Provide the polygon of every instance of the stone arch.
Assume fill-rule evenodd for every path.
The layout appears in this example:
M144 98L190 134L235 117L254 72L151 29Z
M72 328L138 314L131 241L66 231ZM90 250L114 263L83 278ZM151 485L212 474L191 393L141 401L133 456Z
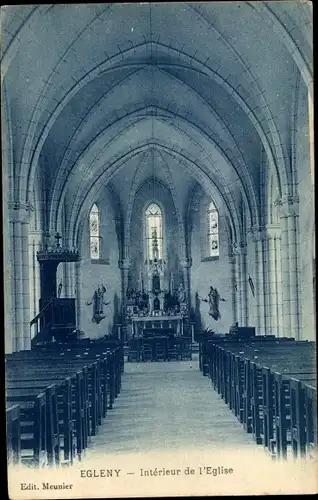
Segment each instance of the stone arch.
M194 163L193 159L187 158L184 153L175 150L173 151L163 144L160 144L157 140L156 142L152 141L151 143L146 143L138 146L136 149L125 154L125 158L134 156L140 152L148 149L150 145L157 147L180 159L183 163L200 181L202 185L204 185L207 192L211 191L211 186L215 185L215 181L211 177L198 163ZM96 178L94 183L89 189L89 193L94 185L98 191L98 186L105 184L110 180L115 171L123 166L121 158L112 163L111 168L108 170L103 169L103 172ZM224 193L222 194L225 204L229 208L231 204L233 214L235 214L235 204L233 200L231 201L230 193L224 190L224 181L223 179L222 189L219 185L219 191ZM84 202L80 205L79 210L73 211L72 221L70 221L70 232L75 230L79 215L85 203ZM236 218L236 215L232 216Z
M225 152L220 148L218 144L214 141L201 129L189 122L181 116L173 114L173 122L172 126L183 133L188 133L184 131L182 127L192 127L196 130L211 143L212 147L217 149L217 150L225 159L229 163L230 163L241 180L241 177L241 176L238 170L228 158ZM244 175L246 180L247 185L245 187L243 179L241 188L246 194L247 203L250 207L250 211L252 218L251 225L257 223L258 215L257 206L257 202L254 188L246 167ZM148 119L150 116L143 114L140 118L138 110L129 119L129 123L124 132L128 130L128 127L134 127L137 123L132 123L130 119L136 116L136 120ZM89 150L96 141L101 140L103 141L103 131L88 145L87 150ZM165 113L162 116L161 111L158 115L158 108L151 108L147 108L150 112L157 110L156 120L164 119ZM56 186L53 201L58 199L61 195ZM56 223L56 219L54 223L51 216L50 228L53 228ZM123 122L123 128L128 118L124 117L119 120ZM85 150L78 159L79 163L85 154ZM64 190L67 184L67 179L64 180ZM54 215L54 208L53 211L51 215ZM172 115L171 112L168 116ZM62 191L62 195L63 197L63 189ZM59 175L57 175L58 180Z
M309 67L297 45L288 31L278 17L273 11L270 6L264 2L249 2L248 3L251 7L259 12L260 16L264 13L271 21L274 28L279 35L282 41L285 45L288 51L298 67L304 81L312 93L312 88L313 76L311 68Z
M110 58L105 62L93 70L73 86L72 90L68 92L56 107L54 112L49 118L37 143L36 149L32 151L31 143L33 135L31 131L27 136L28 145L26 145L23 157L23 163L31 165L26 181L26 185L20 187L22 193L26 193L27 198L33 179L34 173L34 169L37 164L40 152L46 138L56 118L72 96L90 80L101 73L101 72L114 69L109 66L122 61L123 57L131 54L135 54L138 49L144 49L153 43L145 42L137 47L130 48ZM283 164L283 156L279 154L276 161L272 151L272 148L266 135L259 121L254 113L243 98L239 96L236 90L218 74L210 69L200 61L194 58L186 55L178 50L159 43L160 48L168 53L168 55L177 55L181 60L191 62L189 69L194 70L194 65L196 65L199 71L213 79L227 90L233 97L251 121L259 136L271 164L280 170L284 186L288 185L286 177L285 168ZM32 158L27 156L31 154Z

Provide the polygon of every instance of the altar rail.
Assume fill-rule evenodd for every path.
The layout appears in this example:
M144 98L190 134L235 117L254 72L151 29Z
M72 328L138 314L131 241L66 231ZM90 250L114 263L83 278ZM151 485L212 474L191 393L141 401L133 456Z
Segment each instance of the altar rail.
M112 409L121 389L121 380L123 369L121 346L110 347L100 342L92 342L85 345L79 344L71 348L68 344L37 348L31 351L21 351L6 356L6 406L8 461L14 463L23 463L38 467L48 466L71 465L76 459L81 460L90 442L91 437L98 433L99 427L107 417L108 411Z
M245 431L252 434L256 443L263 445L273 458L281 459L305 457L312 458L317 449L316 363L316 343L307 341L297 341L289 338L257 337L245 341L234 339L230 341L224 337L202 340L200 347L200 368L203 374L210 377L214 388L240 421Z

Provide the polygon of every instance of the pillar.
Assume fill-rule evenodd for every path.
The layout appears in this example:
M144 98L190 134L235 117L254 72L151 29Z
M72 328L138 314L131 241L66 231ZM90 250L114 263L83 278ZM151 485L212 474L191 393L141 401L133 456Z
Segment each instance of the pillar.
M122 295L122 304L124 305L126 301L126 293L128 288L129 280L129 271L131 263L131 262L129 258L125 258L118 262L119 267L121 271L121 275Z
M237 265L236 260L235 249L233 245L232 247L232 252L229 253L229 263L231 271L231 278L232 300L232 323L234 326L237 321L238 323L237 304L238 285L237 278Z
M280 231L276 234L275 241L275 246L274 248L275 252L276 274L276 291L277 301L276 305L277 327L277 336L283 336L283 320L282 297L282 283L281 260L281 238Z
M181 265L183 272L184 287L185 287L186 296L188 311L192 310L191 309L191 293L190 286L191 280L190 275L192 263L192 259L190 258L188 259L186 258L181 261Z
M245 242L240 242L236 247L236 251L235 251L238 267L237 265L238 270L237 274L238 276L238 292L239 296L238 319L240 326L247 326L248 322L247 282L247 275L246 268L247 270L246 262L247 248Z
M12 254L13 306L14 321L13 319L14 334L13 350L17 351L24 350L29 350L31 347L30 322L29 274L29 257L28 234L30 215L30 206L17 202L15 202L9 205L10 215L10 231Z
M290 317L291 333L294 338L299 339L300 331L299 296L298 258L298 245L297 236L298 214L295 213L296 206L293 204L291 208L291 213L289 213L287 220L289 248L289 267L290 299Z
M242 323L242 314L241 297L240 266L239 248L237 243L233 243L232 247L233 251L232 273L233 277L233 292L232 303L235 303L235 318L234 325L237 321L241 327ZM234 319L234 312L233 317Z
M247 255L247 246L245 242L241 242L240 247L240 255L241 285L241 289L242 297L241 301L242 307L242 326L248 326L248 305L247 282L247 261L246 263Z
M268 333L277 336L280 334L280 315L279 306L281 303L281 283L280 270L277 265L278 246L280 235L280 225L266 225L266 230L264 236L266 252L266 264L267 292L266 313Z
M42 239L42 231L34 230L28 232L29 259L29 281L30 289L29 287L30 307L30 319L32 319L38 314L39 310L40 286L40 266L37 260L37 253L40 248L41 243Z
M250 232L253 239L254 244L255 266L255 280L254 287L255 285L256 308L256 330L257 334L262 335L266 335L266 319L265 300L264 277L264 269L263 246L263 233L260 228L251 228Z
M299 340L300 326L298 287L299 280L298 277L298 244L297 237L298 201L297 197L285 196L279 202L280 206L282 231L281 236L281 259L282 281L283 308L284 328L284 336L293 337Z
M75 276L76 298L76 325L78 330L80 331L82 330L81 311L82 307L81 300L81 261L79 261L75 263Z

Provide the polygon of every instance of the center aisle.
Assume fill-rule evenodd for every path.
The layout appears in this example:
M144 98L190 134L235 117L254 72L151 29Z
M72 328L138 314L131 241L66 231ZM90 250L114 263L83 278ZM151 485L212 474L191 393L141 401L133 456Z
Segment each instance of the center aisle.
M220 397L212 388L210 378L202 376L198 366L198 357L194 355L193 361L181 361L146 363L126 363L122 383L122 389L113 409L108 414L104 424L100 427L97 435L93 437L84 460L98 455L137 452L147 452L155 450L169 451L178 450L183 448L212 449L223 447L240 448L245 447L252 448L256 447L251 435L246 434L241 425Z

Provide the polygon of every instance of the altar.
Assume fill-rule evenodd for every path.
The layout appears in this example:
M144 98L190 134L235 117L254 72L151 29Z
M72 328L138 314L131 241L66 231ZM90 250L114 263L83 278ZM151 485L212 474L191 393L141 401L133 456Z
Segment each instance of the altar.
M179 337L184 335L184 317L181 315L161 315L145 316L133 315L131 319L131 337L136 338L140 338L145 336L145 332L148 335L152 333L155 335L160 335L161 331L163 335L168 334L172 334Z
M130 286L127 288L125 300L125 340L138 339L145 339L151 337L165 337L169 339L179 337L187 336L190 332L188 314L188 307L185 286L181 278L176 289L174 279L174 274L166 268L166 263L159 254L157 232L154 226L152 233L152 251L146 260L145 265L145 269L141 268L139 274L139 283L137 288Z

